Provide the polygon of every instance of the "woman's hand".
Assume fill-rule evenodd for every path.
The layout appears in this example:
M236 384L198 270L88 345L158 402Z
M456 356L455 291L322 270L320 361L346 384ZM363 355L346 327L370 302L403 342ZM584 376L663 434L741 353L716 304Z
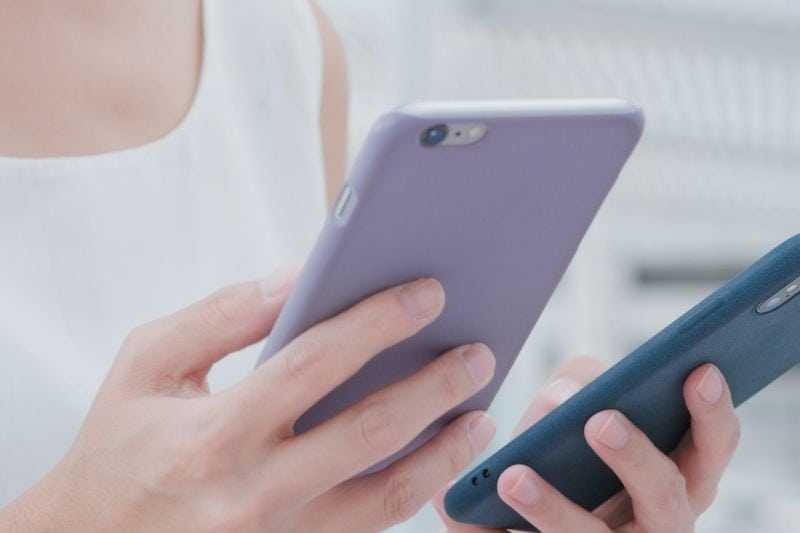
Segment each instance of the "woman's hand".
M412 376L371 395L335 417L299 436L293 436L292 425L307 409L358 370L377 353L419 331L437 317L445 304L441 284L428 278L381 292L302 334L242 382L222 392L210 394L205 380L210 367L225 355L261 340L272 326L297 272L293 270L263 283L245 283L227 288L177 313L137 328L126 340L70 452L49 475L0 514L0 524L20 530L89 531L375 531L409 518L441 487L461 471L485 447L495 431L492 421L481 411L463 415L424 446L380 472L355 479L350 478L399 449L442 414L477 392L490 381L495 361L487 347L477 344L454 348Z
M568 500L526 465L510 466L498 479L498 492L501 499L544 533L608 533L612 531L631 533L677 533L693 531L695 521L713 502L718 483L738 443L739 423L734 411L729 390L718 369L711 365L702 365L690 375L684 385L684 397L691 416L691 427L675 451L668 455L662 453L628 420L618 411L606 411L595 414L585 425L586 442L618 476L626 489L590 513ZM592 358L583 357L570 360L557 371L549 384L536 397L515 431L521 432L575 393L603 371L603 365ZM495 531L456 523L447 517L442 504L444 490L432 502L452 533L475 533Z

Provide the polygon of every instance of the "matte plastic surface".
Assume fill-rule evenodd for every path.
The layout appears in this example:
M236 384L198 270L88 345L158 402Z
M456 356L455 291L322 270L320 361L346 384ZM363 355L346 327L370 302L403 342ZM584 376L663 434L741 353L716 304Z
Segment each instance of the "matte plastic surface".
M594 413L607 409L617 409L626 415L664 452L672 451L689 427L689 415L682 396L683 383L693 369L707 362L717 364L726 378L737 406L800 362L800 295L768 314L756 314L757 306L800 274L800 234L782 244L648 341L536 424L516 438L456 483L445 496L447 514L459 521L493 527L533 531L537 530L502 501L496 494L497 476L513 464L527 464L573 501L591 511L623 488L618 478L596 455L584 440L583 426ZM492 473L487 480L481 476L484 469ZM478 477L478 485L473 484L473 477Z
M377 291L424 276L436 277L447 292L444 311L433 323L413 337L381 353L302 416L294 427L299 434L336 414L371 393L413 373L451 347L481 340L493 350L497 360L495 378L482 392L440 418L402 450L367 471L377 470L427 441L450 420L467 411L487 408L563 273L594 216L641 135L642 115L635 107L617 99L580 101L433 103L408 105L382 117L373 129L347 180L352 192L346 206L334 208L266 344L259 363L267 359L309 327L340 312ZM487 124L487 136L472 146L426 148L420 144L420 134L431 125L453 122Z

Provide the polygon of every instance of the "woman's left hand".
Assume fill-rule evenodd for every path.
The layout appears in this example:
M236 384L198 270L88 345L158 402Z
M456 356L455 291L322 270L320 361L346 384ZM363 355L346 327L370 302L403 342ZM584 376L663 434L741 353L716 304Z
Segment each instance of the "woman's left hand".
M694 370L685 382L683 393L691 418L691 427L674 452L667 455L658 450L642 432L617 411L603 411L590 418L585 427L586 442L621 480L626 489L590 513L570 501L525 465L514 465L505 470L498 480L498 491L500 498L543 533L608 533L614 531L627 533L662 532L677 533L693 531L696 519L713 503L719 481L738 443L740 429L727 384L718 369L712 365L704 365ZM535 398L514 433L524 430L579 390L603 371L603 364L589 356L570 359L555 373L550 382ZM432 501L451 533L487 533L498 531L456 523L447 516L442 504L445 489Z

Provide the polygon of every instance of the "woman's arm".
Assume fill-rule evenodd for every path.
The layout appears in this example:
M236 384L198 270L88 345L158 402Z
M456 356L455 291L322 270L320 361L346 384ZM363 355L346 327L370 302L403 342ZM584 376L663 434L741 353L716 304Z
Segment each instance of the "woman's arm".
M318 6L313 0L309 0L320 31L324 60L323 85L320 113L320 123L325 164L326 186L328 205L332 206L345 177L347 160L347 135L348 91L347 68L342 43L326 14Z

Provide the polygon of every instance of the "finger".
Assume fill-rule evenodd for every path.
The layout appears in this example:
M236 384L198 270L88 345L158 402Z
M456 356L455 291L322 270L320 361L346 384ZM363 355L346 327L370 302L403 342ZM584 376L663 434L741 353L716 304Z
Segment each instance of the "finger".
M622 490L593 510L592 514L603 520L610 529L614 530L634 521L633 511L630 496L626 490Z
M402 448L442 414L460 404L486 385L490 381L494 371L495 360L488 348L480 344L472 344L451 350L413 375L367 397L342 413L318 426L286 442L270 454L271 469L291 470L289 465L304 464L307 472L303 487L294 487L298 493L305 494L323 492L360 472ZM282 478L292 478L288 470Z
M740 433L740 425L733 406L730 391L722 375L714 365L704 365L691 373L684 386L684 396L687 407L692 417L690 431L673 454L676 463L686 479L690 503L697 514L701 513L707 509L713 501L718 483L738 444Z
M280 423L293 425L297 418L333 389L355 373L372 357L417 332L436 318L444 307L444 291L437 280L425 278L377 293L336 316L312 327L287 345L240 384L241 407L251 406L252 415L262 425L264 418L264 406L270 406L271 411L279 414Z
M137 376L145 376L149 383L173 383L187 378L202 383L210 367L224 356L256 342L268 333L285 301L293 282L299 271L299 263L293 263L275 272L261 282L246 282L227 287L178 312L142 326L133 331L126 340L122 350L121 364L129 369L134 368Z
M485 449L495 432L495 425L485 413L477 412L461 416L425 445L382 471L346 482L322 497L322 515L343 517L342 530L356 523L370 531L380 530L410 520L439 489L465 469L474 458ZM331 514L325 512L325 508L330 509Z
M531 469L524 465L514 465L505 470L498 480L498 494L502 500L543 533L579 532L584 533L610 533L609 529L601 520L571 501L546 482Z
M444 504L444 498L451 485L442 489L432 498L431 503L443 522L445 527L442 531L449 533L498 533L505 530L492 529L460 523L450 518L445 509Z
M585 436L589 445L602 460L610 467L623 483L631 498L636 522L646 531L685 531L693 524L696 517L689 506L685 479L673 461L654 446L647 437L618 411L603 411L591 417L585 427Z
M547 383L537 394L516 426L512 434L512 438L527 429L543 417L568 399L606 370L606 364L596 358L588 356L578 356L567 359L550 377Z

